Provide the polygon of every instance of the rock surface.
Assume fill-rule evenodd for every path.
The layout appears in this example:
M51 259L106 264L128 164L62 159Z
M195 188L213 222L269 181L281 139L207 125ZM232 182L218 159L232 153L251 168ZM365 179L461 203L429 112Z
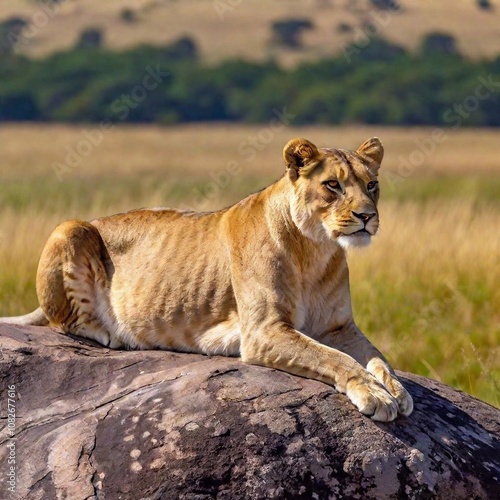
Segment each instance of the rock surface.
M320 382L298 378L282 372L242 364L238 359L154 351L114 351L59 334L49 328L0 326L1 370L0 498L44 499L233 499L351 499L391 498L494 499L500 496L500 411L465 394L434 381L409 374L399 374L416 401L413 416L387 424L376 423L358 413L346 398ZM15 442L15 493L3 496L8 490L7 462ZM15 429L6 420L8 391L15 393Z

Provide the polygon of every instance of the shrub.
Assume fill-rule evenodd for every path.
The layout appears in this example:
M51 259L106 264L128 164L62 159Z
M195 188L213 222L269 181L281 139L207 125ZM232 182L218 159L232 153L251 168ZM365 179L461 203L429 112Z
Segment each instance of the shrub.
M197 45L193 39L187 36L179 38L166 48L165 53L169 58L182 60L183 59L196 59L198 56L198 49Z
M22 37L22 32L28 23L24 18L17 16L8 19L0 23L0 55L4 55L14 53L16 45Z
M383 10L399 11L401 8L400 4L395 0L370 0L372 5L377 8Z
M350 33L353 31L353 27L349 24L344 22L341 22L337 27L337 32L342 33Z
M429 33L424 39L422 43L421 50L423 54L428 54L437 53L446 54L450 55L451 54L455 55L460 54L456 45L456 41L454 37L448 34L444 33Z
M277 21L272 24L273 38L275 44L290 48L296 49L302 47L302 42L301 37L304 30L310 30L314 28L313 22L305 18L296 18L292 19Z
M100 48L103 43L103 33L101 29L97 28L88 28L83 31L80 35L79 39L76 46L79 49Z
M477 0L477 2L476 2L479 8L483 10L491 10L493 9L493 5L492 5L490 0Z
M136 11L130 8L125 8L121 10L120 15L121 20L128 23L133 23L137 21L138 20L137 16Z

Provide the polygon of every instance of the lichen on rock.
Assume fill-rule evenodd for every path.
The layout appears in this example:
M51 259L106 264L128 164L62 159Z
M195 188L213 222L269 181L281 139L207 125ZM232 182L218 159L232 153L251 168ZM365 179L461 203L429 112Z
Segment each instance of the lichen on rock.
M377 499L386 498L493 499L500 490L500 411L459 391L423 377L398 373L414 398L416 411L408 418L400 418L390 423L377 423L358 413L347 398L323 383L256 366L244 365L238 359L156 351L114 351L60 334L48 328L1 326L0 331L0 391L3 396L10 384L16 384L17 494L19 498L38 498L251 499L258 498ZM1 419L0 464L6 464L6 418Z

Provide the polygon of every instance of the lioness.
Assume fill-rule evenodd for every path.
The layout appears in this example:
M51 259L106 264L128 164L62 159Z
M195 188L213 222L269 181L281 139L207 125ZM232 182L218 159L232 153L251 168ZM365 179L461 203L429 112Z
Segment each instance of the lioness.
M240 356L244 362L270 367L327 383L348 396L360 412L380 421L391 421L400 413L408 416L413 410L412 399L382 355L366 338L353 321L345 247L366 245L377 231L379 223L377 204L379 193L377 174L385 151L378 138L369 139L355 151L331 148L319 149L308 140L296 138L284 147L285 173L276 183L228 208L210 213L197 213L166 209L141 209L88 222L68 221L57 227L48 239L39 263L36 285L40 308L32 314L2 321L26 324L51 325L63 331L91 339L111 348L163 349L217 355Z

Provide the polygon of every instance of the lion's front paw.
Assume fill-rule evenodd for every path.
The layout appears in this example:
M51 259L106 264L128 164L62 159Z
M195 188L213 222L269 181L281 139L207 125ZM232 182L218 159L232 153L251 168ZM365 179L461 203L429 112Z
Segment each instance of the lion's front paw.
M392 377L390 381L387 385L388 390L398 403L399 409L399 413L405 416L409 416L413 410L413 400L411 396L401 383L396 378Z
M379 359L375 358L368 363L367 367L367 371L373 375L386 389L398 403L398 409L399 413L405 416L409 416L413 410L413 401L411 396L394 374L386 363Z
M349 398L361 413L370 416L373 420L386 422L394 420L398 413L398 403L381 384L376 381L372 376L367 377L357 377L350 380L347 385L346 389L346 393Z

